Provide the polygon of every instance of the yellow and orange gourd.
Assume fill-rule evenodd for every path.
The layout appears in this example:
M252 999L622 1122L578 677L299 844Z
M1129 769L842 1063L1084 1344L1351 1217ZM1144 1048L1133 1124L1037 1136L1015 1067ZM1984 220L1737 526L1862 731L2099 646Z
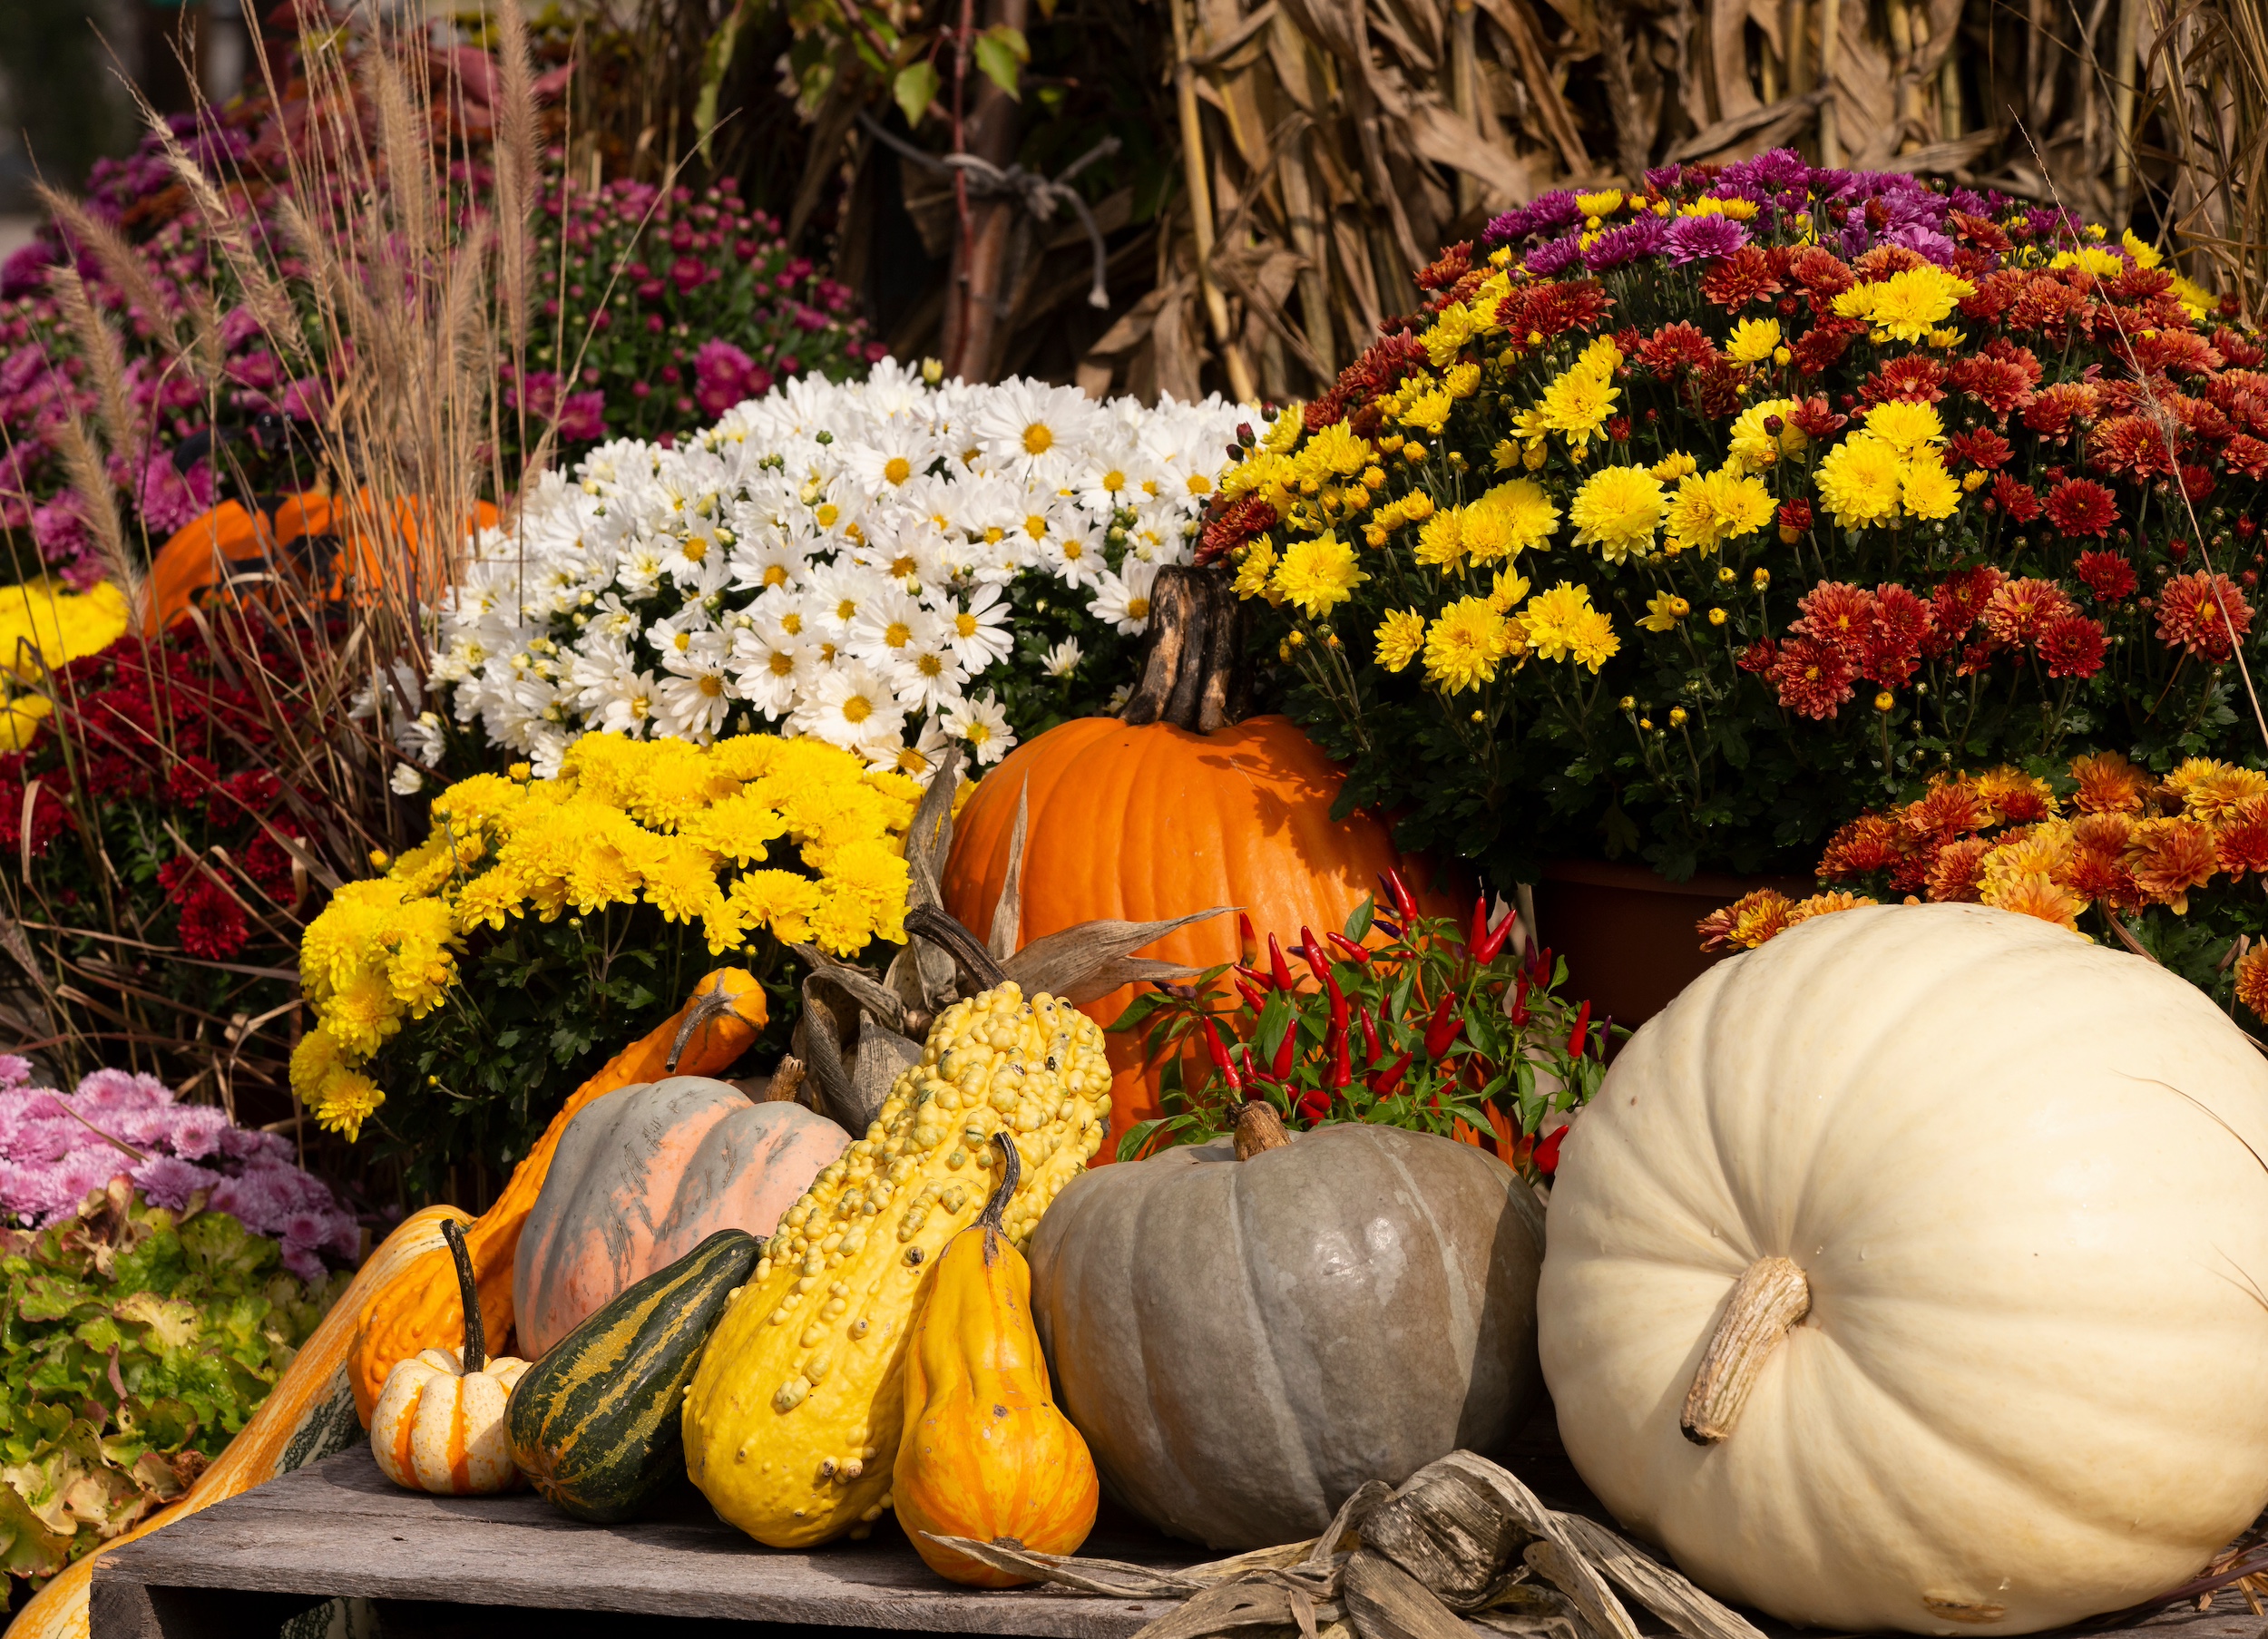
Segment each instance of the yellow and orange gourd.
M1100 1497L1099 1477L1084 1439L1056 1405L1031 1312L1030 1267L1002 1231L1002 1215L1019 1181L1020 1159L1006 1133L994 1133L1004 1172L982 1215L947 1244L917 1307L905 1367L904 1426L894 1468L893 1497L898 1520L927 1565L951 1581L1002 1588L1031 1580L990 1567L935 1540L944 1537L1016 1541L1031 1551L1073 1554L1092 1529Z
M486 1356L474 1276L462 1229L451 1221L442 1226L463 1290L464 1334L462 1351L430 1348L394 1365L378 1399L370 1428L374 1457L383 1474L401 1487L439 1495L478 1495L515 1488L522 1483L505 1429L505 1411L512 1390L529 1366L524 1359Z
M945 1008L928 1034L921 1059L897 1078L874 1125L785 1215L753 1277L727 1312L704 1353L684 1401L688 1472L721 1517L770 1546L805 1546L866 1530L892 1503L892 1465L902 1438L906 1361L914 1315L940 1254L994 1194L994 1134L1009 1134L1020 1155L1022 1184L1001 1203L999 1234L1021 1246L1047 1206L1097 1151L1109 1118L1110 1072L1099 1028L1067 1002L1005 982Z

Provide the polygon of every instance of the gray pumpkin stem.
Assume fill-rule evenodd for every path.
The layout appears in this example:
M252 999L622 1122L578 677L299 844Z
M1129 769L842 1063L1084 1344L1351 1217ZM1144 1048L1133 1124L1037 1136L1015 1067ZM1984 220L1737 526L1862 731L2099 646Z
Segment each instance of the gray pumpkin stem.
M912 906L904 917L907 932L943 949L952 957L973 989L968 993L992 990L1007 981L1007 974L987 949L970 930L941 910L928 906Z
M1001 1181L989 1198L978 1222L981 1226L995 1234L1004 1234L1003 1221L1005 1207L1016 1190L1021 1178L1021 1156L1012 1138L1005 1129L995 1131L992 1138L1002 1153L1002 1174Z

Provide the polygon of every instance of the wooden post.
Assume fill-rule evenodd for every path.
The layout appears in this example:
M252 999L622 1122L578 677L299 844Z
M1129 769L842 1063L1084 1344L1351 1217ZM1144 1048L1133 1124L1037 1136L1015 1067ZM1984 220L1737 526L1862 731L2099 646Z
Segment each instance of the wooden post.
M1819 109L1820 164L1825 169L1838 169L1843 164L1843 149L1838 126L1838 112L1834 82L1834 64L1838 42L1841 0L1819 0L1818 11L1820 34L1818 85L1825 93Z
M999 372L1008 340L1002 307L1012 289L1022 203L1013 196L990 195L970 199L965 230L955 232L943 354L946 374L974 381L992 381ZM1020 104L990 79L975 75L973 106L965 121L963 150L1004 169L1014 161L1020 130ZM985 27L1006 25L1022 31L1028 19L1028 0L984 0Z

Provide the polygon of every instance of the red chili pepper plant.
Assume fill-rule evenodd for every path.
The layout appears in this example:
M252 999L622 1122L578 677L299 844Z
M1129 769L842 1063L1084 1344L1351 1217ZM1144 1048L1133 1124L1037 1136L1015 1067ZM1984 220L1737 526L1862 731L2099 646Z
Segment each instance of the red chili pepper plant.
M1232 1132L1248 1102L1265 1102L1290 1129L1352 1120L1432 1132L1489 1148L1531 1178L1551 1175L1569 1117L1598 1091L1613 1026L1564 994L1567 963L1533 941L1511 907L1481 897L1467 919L1423 916L1405 883L1390 875L1383 883L1390 910L1367 898L1339 930L1320 936L1305 926L1289 947L1273 932L1263 941L1240 914L1244 961L1211 969L1191 985L1161 987L1138 1000L1112 1029L1142 1031L1147 1055L1164 1065L1164 1116L1132 1127L1120 1142L1119 1160L1167 1145L1214 1141Z

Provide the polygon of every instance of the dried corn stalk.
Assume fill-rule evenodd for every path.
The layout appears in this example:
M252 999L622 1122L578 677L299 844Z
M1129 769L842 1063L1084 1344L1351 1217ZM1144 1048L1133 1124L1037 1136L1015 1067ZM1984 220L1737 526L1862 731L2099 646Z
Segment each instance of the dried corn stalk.
M1471 1627L1540 1639L1640 1639L1617 1585L1685 1639L1764 1639L1755 1625L1611 1532L1585 1518L1550 1509L1510 1471L1469 1451L1458 1451L1423 1468L1396 1489L1374 1480L1347 1499L1322 1537L1170 1572L1108 1560L1038 1554L1012 1545L951 1537L935 1539L999 1570L1104 1598L1182 1601L1178 1608L1140 1629L1136 1639L1195 1639L1238 1628L1296 1626L1310 1636L1338 1624L1360 1639L1465 1639Z

